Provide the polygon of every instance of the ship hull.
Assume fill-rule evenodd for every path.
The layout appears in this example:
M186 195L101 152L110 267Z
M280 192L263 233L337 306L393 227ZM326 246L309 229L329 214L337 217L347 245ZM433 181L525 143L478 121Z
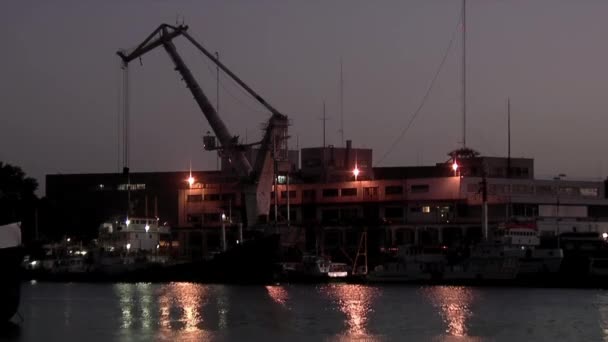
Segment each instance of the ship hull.
M2 270L3 275L0 284L0 322L5 322L11 319L17 311L20 302L21 282L21 262L23 255L21 247L12 247L8 248L0 248L0 270Z

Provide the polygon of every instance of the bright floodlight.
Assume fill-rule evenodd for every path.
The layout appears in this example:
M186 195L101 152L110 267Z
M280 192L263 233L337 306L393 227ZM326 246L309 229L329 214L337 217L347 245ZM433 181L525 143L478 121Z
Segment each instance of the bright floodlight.
M608 239L608 233L604 232L602 235L602 236L604 239Z
M71 240L69 237L65 240L68 242L72 241Z
M225 221L226 220L226 216L223 212L221 216L222 221Z
M150 227L147 223L145 226L145 232L148 233L148 232L150 228Z
M195 180L191 175L187 180L188 183L191 188L193 184L194 184Z
M131 244L129 243L126 244L126 249L129 250L130 250L131 246Z
M454 163L452 165L452 169L455 171L457 171L459 166L455 160Z
M355 181L356 179L360 173L360 171L356 165L353 171L353 174L355 178Z
M129 226L131 222L129 218L127 218L125 222L126 226Z

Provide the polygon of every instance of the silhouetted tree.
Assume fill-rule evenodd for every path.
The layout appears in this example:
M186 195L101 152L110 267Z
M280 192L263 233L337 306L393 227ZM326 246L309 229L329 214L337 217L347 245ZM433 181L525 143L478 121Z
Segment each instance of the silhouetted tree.
M31 221L31 217L35 208L37 199L35 192L38 186L37 180L27 177L20 167L0 162L0 224L4 224L19 221Z

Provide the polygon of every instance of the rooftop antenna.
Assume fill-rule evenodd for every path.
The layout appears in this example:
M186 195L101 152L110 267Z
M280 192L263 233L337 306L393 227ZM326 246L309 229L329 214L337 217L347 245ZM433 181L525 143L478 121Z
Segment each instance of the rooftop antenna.
M343 61L341 56L340 61L340 129L339 131L341 135L341 146L345 147L344 134L344 123L343 102L343 86L344 82L343 77Z
M216 112L219 117L220 109L220 94L219 90L220 80L220 73L219 64L217 64L216 67ZM219 172L220 169L220 158L219 149L216 154L216 167ZM219 52L217 51L215 52L216 58L219 62Z
M463 139L463 147L466 147L466 119L467 105L466 101L467 97L466 92L466 0L463 0L462 5L462 38L463 44L462 53L462 92L463 100L462 98L463 125L462 129Z
M507 120L508 126L507 124L508 132L508 148L507 167L507 178L511 178L511 111L510 98L507 98Z
M323 130L323 148L327 147L326 142L326 121L329 120L326 115L326 108L325 101L323 101L323 108L322 112L323 116L319 119L324 123L322 124Z

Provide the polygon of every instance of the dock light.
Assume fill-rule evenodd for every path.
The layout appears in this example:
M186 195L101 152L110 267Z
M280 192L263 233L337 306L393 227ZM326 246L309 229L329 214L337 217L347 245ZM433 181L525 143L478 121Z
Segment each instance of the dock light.
M357 179L357 178L360 173L360 171L356 165L353 171L353 174L355 178L356 181Z
M189 185L189 187L192 187L193 183L194 185L195 180L191 175L187 180L187 181Z
M146 224L145 227L145 231L147 234L150 228L149 224Z
M602 235L602 236L604 239L608 239L608 233L604 232Z

